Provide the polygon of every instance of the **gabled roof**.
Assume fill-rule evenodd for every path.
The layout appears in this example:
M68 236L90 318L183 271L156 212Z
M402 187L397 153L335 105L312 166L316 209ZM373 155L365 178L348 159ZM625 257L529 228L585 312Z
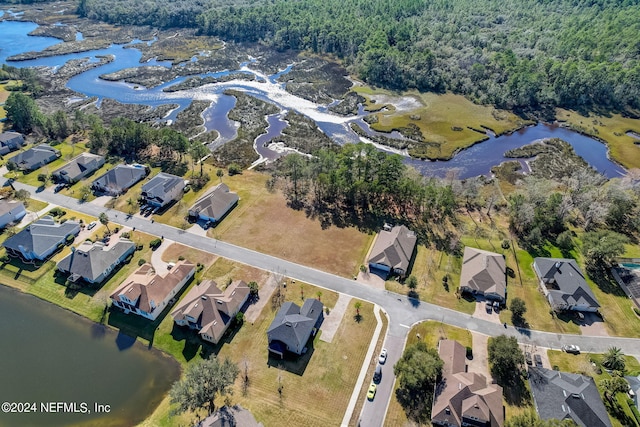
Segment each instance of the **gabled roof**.
M55 246L64 241L67 235L78 233L80 228L79 222L71 220L61 223L56 223L52 216L45 216L34 222L15 235L8 238L3 244L4 247L23 252L32 252L36 254L42 254L49 250L51 247Z
M19 153L8 161L14 163L18 166L19 169L28 170L41 163L48 163L55 159L59 155L59 151L47 144L40 144L40 145L33 147L28 150Z
M379 264L388 266L393 269L400 269L407 271L417 241L416 234L403 225L394 227L389 231L383 230L379 232L369 257L369 263Z
M456 341L448 340L441 340L439 344L439 354L444 363L442 380L436 387L432 409L432 420L435 425L461 426L463 419L486 422L492 427L502 426L504 422L502 399L502 387L495 384L488 384L485 376L478 373L466 372L466 349Z
M164 276L158 275L151 265L147 263L142 265L133 273L112 293L111 298L120 302L120 295L126 295L129 300L135 302L137 308L145 312L150 313L153 309L150 302L153 301L158 306L182 280L191 275L195 272L195 265L185 260L177 262L175 266Z
M21 134L17 132L11 131L6 131L8 132L4 132L0 133L0 144L5 145L9 142L13 141L15 139L19 139L21 143L24 141L24 136Z
M145 177L147 173L147 169L141 165L126 165L120 164L115 167L93 181L93 185L111 192L122 192Z
M14 210L14 209L22 207L20 210L25 210L23 202L13 200L11 201L6 200L2 199L4 200L0 200L0 216L4 215Z
M504 256L499 254L466 246L464 251L463 260L460 278L460 288L468 288L476 292L496 294L504 298L506 293L506 265Z
M191 289L171 314L174 319L182 319L187 315L196 320L201 335L205 334L217 340L224 334L233 315L237 313L248 297L250 290L246 283L240 280L232 282L223 292L217 286L216 282L212 280L205 280Z
M529 381L537 411L541 419L556 419L560 420L569 419L573 420L577 425L587 427L611 427L611 422L596 386L593 378L581 375L534 367L529 367Z
M120 259L123 255L134 251L136 245L128 239L121 239L110 247L106 247L103 243L84 242L76 249L58 263L57 268L62 271L68 272L76 276L81 277L91 282L95 282L105 271Z
M160 172L149 181L142 186L142 195L149 200L156 200L161 203L167 201L168 193L177 187L184 188L184 179L180 177L171 174Z
M586 282L584 275L574 259L565 259L537 257L533 260L537 270L542 275L541 279L552 280L558 288L550 290L549 294L552 304L587 305L591 307L600 307L595 295Z
M197 200L190 210L190 214L206 216L206 217L218 219L226 213L230 205L238 201L239 197L237 193L231 192L226 184L220 183L210 191Z
M53 172L53 175L60 175L65 177L66 179L73 180L83 176L89 170L90 172L98 169L104 162L104 157L102 156L90 153L83 153L78 156L62 167Z
M292 302L285 302L281 307L267 331L269 341L276 340L280 341L296 348L301 348L307 341L322 315L323 305L321 302L315 299L306 299L302 308Z

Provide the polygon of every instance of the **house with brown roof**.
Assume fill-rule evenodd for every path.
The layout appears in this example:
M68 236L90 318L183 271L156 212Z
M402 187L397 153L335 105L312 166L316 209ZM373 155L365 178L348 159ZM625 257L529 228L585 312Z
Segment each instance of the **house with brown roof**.
M450 340L440 340L438 352L444 363L443 368L442 379L436 387L432 409L432 424L436 426L457 427L467 426L484 427L499 427L504 425L504 410L502 402L503 388L496 384L488 384L485 376L479 373L467 372L466 359L466 348L456 341Z
M460 291L482 295L488 299L504 302L506 294L506 263L503 255L471 247L465 247L460 278Z
M220 183L210 191L197 200L194 205L190 208L188 213L190 217L194 217L207 222L215 223L220 221L239 201L239 197L237 193L231 192L227 185Z
M383 273L385 277L393 273L401 276L405 276L409 267L415 248L417 241L416 234L403 225L392 227L385 225L385 228L380 232L376 238L370 253L368 261L370 270L378 271Z
M114 305L124 310L125 314L133 313L154 321L171 300L194 275L196 266L185 260L177 262L169 272L163 275L156 272L150 264L146 263L141 266L124 281L110 296Z
M249 297L250 290L246 283L240 280L232 282L224 291L220 290L215 281L211 280L205 280L191 289L180 302L171 314L176 324L180 326L185 326L197 330L202 339L214 344L218 343L230 325L232 320L240 310Z

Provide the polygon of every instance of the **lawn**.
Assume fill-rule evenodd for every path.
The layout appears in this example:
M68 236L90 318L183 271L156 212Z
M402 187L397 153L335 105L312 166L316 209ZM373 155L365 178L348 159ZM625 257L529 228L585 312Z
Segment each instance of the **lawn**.
M635 143L639 140L627 135L628 130L640 135L640 120L628 117L624 117L619 114L613 114L606 116L593 115L585 116L574 111L559 109L557 111L557 119L568 123L571 128L599 139L605 141L609 148L611 158L625 167L629 169L634 168L640 168L640 147Z
M367 110L379 112L374 113L378 123L370 125L375 131L388 132L409 126L418 126L426 141L436 143L428 147L425 154L432 159L447 159L452 157L455 152L486 139L485 129L489 129L499 135L514 130L531 123L522 119L511 113L488 106L476 105L462 96L449 93L444 94L409 92L401 95L384 90L358 86L355 91L367 99Z
M238 205L223 220L220 224L208 231L209 236L264 253L346 277L352 277L357 274L359 267L363 262L374 236L363 233L352 227L344 228L333 226L323 227L320 221L309 217L302 211L291 209L280 192L269 193L264 186L269 176L260 172L246 171L241 175L222 178L232 191L237 191L241 197Z
M230 402L247 407L258 420L266 425L296 425L315 426L338 425L342 419L357 378L352 372L359 372L376 324L372 304L363 303L361 321L357 322L346 312L332 343L324 343L317 335L310 350L299 361L289 360L282 361L268 357L266 331L276 313L268 303L254 324L246 322L239 329L231 330L217 346L202 345L193 335L174 328L169 316L162 321L155 332L153 346L169 351L183 364L199 358L202 353L231 358L238 364L243 372L246 360L249 379L248 391L244 394L239 379ZM166 399L155 412L143 425L154 425L169 426L190 424L193 420L191 416L185 415L172 418L168 413L170 406ZM318 289L308 284L294 283L286 287L286 299L300 303L300 287L304 285L305 295L315 295ZM323 289L322 301L331 308L337 300L338 294ZM277 391L279 383L283 386L282 397ZM218 405L224 403L219 398ZM297 390L305 390L299 394Z
M618 417L623 419L621 420L612 415L611 406L604 397L604 389L599 385L603 379L612 377L601 365L603 354L592 354L584 353L577 355L570 354L554 350L549 350L548 355L551 365L558 368L561 372L567 372L576 373L593 377L609 413L610 419L614 427L626 425L630 425L629 422L625 422L624 418L628 417L627 421L635 419L627 403L626 395L618 394L616 399L622 409L622 414ZM625 355L626 367L625 375L638 375L640 372L640 362L634 357Z

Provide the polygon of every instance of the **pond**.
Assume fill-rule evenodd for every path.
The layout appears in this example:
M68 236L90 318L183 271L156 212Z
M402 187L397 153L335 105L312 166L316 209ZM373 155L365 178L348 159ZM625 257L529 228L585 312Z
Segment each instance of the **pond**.
M0 285L0 341L2 348L0 359L0 401L36 404L34 413L0 413L0 426L98 426L129 426L139 424L155 410L172 384L180 375L180 368L177 362L155 350L151 350L130 338L37 298ZM95 404L108 405L109 413L95 413ZM44 409L61 411L44 413ZM66 411L59 401L67 405Z
M170 122L194 100L211 101L211 106L202 113L206 130L216 129L221 136L209 147L213 148L236 137L238 124L228 119L228 113L235 104L235 98L222 93L228 89L239 90L276 105L284 111L290 109L306 115L315 121L320 129L338 144L360 141L359 137L350 129L349 122L357 122L368 134L377 134L362 120L363 112L355 117L340 117L327 111L327 106L320 105L286 92L284 83L279 82L278 78L293 70L295 63L269 77L249 68L250 58L237 69L201 74L200 77L220 77L235 73L255 74L256 81L235 80L206 85L192 89L168 92L162 89L185 81L186 76L181 76L152 88L120 82L102 80L98 76L127 68L151 65L170 67L170 62L153 60L140 64L141 53L133 42L125 45L112 44L109 48L74 54L62 55L26 61L8 61L13 66L42 66L57 67L74 58L90 58L95 61L98 55L114 55L114 61L75 76L66 84L69 88L88 97L94 96L99 99L111 98L122 103L142 104L154 107L164 104L177 104L177 108L173 109L164 119ZM423 161L405 157L405 163L414 167L424 175L443 177L454 168L458 177L463 178L489 174L492 167L510 159L504 157L504 152L546 138L558 137L571 144L577 153L598 171L608 177L616 177L626 173L625 169L608 159L608 148L599 141L564 128L548 124L538 124L498 138L490 134L488 140L461 151L450 161ZM7 58L18 53L41 50L60 41L49 37L30 37L26 34L36 28L36 23L1 21L0 33L8 35L9 42L0 49L0 62L6 62ZM280 114L268 117L269 129L256 142L256 151L264 158L273 160L282 154L262 147L272 138L280 135L285 126ZM401 134L393 133L384 135L394 138L400 138Z

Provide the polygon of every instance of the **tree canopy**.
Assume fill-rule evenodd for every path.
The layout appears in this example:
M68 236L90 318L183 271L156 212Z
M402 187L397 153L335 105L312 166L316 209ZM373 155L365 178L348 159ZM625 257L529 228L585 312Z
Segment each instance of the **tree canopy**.
M400 385L396 391L396 397L410 419L419 422L425 422L429 420L433 398L433 392L436 382L442 373L443 362L434 348L428 348L424 342L420 341L406 349L401 358L394 367L394 373L398 379Z
M524 356L518 345L517 339L514 336L508 337L505 335L490 338L488 344L488 359L490 363L491 374L502 387L516 384L520 376L522 367L525 361Z
M169 393L172 404L176 405L175 410L178 413L189 411L194 411L201 408L206 408L209 414L213 413L215 406L214 402L217 395L223 395L229 393L232 386L239 373L239 367L229 359L225 359L222 361L215 357L211 358L199 361L188 365L182 379L174 383Z

